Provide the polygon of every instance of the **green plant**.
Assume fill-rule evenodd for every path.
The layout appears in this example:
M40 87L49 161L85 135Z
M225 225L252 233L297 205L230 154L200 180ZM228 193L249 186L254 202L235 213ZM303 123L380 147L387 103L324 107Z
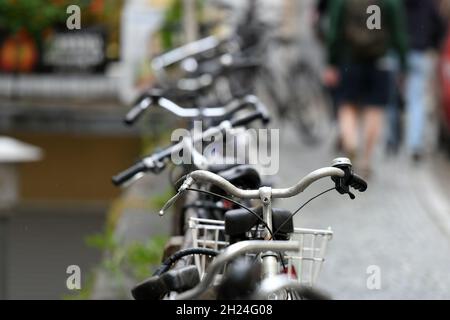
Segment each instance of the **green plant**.
M34 36L37 40L41 36L42 32L47 28L55 24L64 22L67 18L66 7L75 1L63 0L58 1L56 0L51 1L45 0L0 0L0 28L12 34L24 29ZM88 1L76 1L82 8Z
M149 277L150 267L159 265L161 261L165 244L167 241L167 237L161 236L156 236L143 243L136 242L129 245L126 250L125 257L126 261L129 266L132 273L133 277L140 281L145 279L145 278Z
M114 286L120 290L124 298L128 296L127 288L125 283L126 279L132 278L136 282L143 280L151 275L152 269L161 263L165 245L168 239L167 236L158 235L149 238L145 241L141 242L135 242L124 244L116 237L114 231L116 226L115 219L109 218L105 228L104 232L91 235L85 238L85 242L88 247L95 248L104 253L101 263L97 269L101 269L105 271L109 274L111 281L114 281ZM133 205L144 206L149 209L160 208L172 196L172 190L167 190L166 192L156 195L143 203L133 203ZM68 295L63 298L67 299L89 299L95 280L94 275L91 274L81 290L75 295ZM128 204L120 200L116 200L116 205L112 206L109 215L115 215L117 210L122 211Z
M180 38L180 33L183 32L181 24L182 24L183 14L183 0L173 0L171 5L166 12L165 15L163 24L160 30L160 34L162 42L163 50L168 50L182 44L178 38ZM205 0L196 0L197 18L198 22L202 20L202 16L204 5Z
M156 195L151 199L150 200L150 204L149 202L151 208L159 211L174 195L174 191L172 187L169 187L165 192L158 195Z
M125 245L119 243L115 238L112 230L107 230L103 233L96 234L86 237L85 241L87 246L101 250L105 255L99 267L104 270L110 275L110 279L115 282L116 287L123 291L121 293L125 298L128 294L125 284L125 279L131 277L137 282L141 281L150 276L152 267L159 265L161 261L165 244L168 238L164 236L157 236L150 238L144 242L135 242ZM75 294L65 295L63 298L67 300L85 300L91 298L95 280L94 273L91 273L84 282L82 289Z
M63 298L65 300L87 300L91 298L94 285L95 281L93 274L89 274L87 280L85 280L81 290L75 292L75 293L64 295Z
M107 231L103 234L97 234L86 238L86 243L89 247L93 247L107 252L107 258L103 261L102 265L112 272L116 272L120 270L126 270L131 272L131 275L141 280L141 279L149 276L151 266L157 266L161 261L162 256L167 237L163 236L155 236L144 242L135 242L125 245L120 244L114 237L113 233Z

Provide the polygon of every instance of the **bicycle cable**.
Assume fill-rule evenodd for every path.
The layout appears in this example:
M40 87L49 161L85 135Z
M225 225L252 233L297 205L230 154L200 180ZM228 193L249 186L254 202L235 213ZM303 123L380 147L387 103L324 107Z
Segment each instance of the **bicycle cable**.
M272 238L269 240L272 240L275 235L280 232L283 226L287 223L301 210L307 205L314 200L323 195L336 189L337 188L333 187L322 192L311 198L303 204L294 212L284 221L272 235Z
M269 232L272 238L274 237L273 231L269 228L267 224L256 212L242 204L232 199L227 197L210 191L193 188L188 188L185 190L189 191L193 191L210 195L218 197L228 201L244 209L249 212L257 218Z
M276 234L280 231L285 224L290 220L301 210L307 205L314 200L323 195L336 189L337 188L333 187L322 192L311 198L303 204L286 219L275 232L270 229L267 224L256 212L242 204L227 197L210 191L193 188L187 188L186 191L193 191L210 195L218 197L231 202L236 205L246 210L256 217L262 223L264 227L266 227L269 232L271 236L270 240L272 240ZM281 253L278 253L284 270L286 266L283 260L283 257Z
M179 260L189 255L204 255L214 257L218 255L220 253L216 250L205 248L189 248L187 249L181 250L175 253L166 259L158 268L153 274L153 276L159 276L168 271L171 267L174 264Z

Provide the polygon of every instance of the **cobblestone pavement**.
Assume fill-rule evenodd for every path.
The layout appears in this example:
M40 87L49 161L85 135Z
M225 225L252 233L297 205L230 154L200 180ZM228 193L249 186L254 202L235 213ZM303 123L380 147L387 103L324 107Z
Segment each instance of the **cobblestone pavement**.
M450 299L450 161L443 156L435 156L419 166L413 165L406 156L402 155L395 158L388 158L380 153L376 158L376 168L366 193L357 195L357 199L353 201L336 193L329 193L307 206L295 221L296 226L318 228L326 228L330 225L335 233L329 246L325 262L317 285L336 299ZM332 159L338 155L333 152L332 139L316 150L303 146L293 130L284 125L281 133L279 186L291 185L310 171L330 164ZM279 207L295 209L310 197L332 185L328 179L320 182L303 195L277 203ZM369 276L367 269L371 265L379 266L381 273L381 290L369 290L366 283Z

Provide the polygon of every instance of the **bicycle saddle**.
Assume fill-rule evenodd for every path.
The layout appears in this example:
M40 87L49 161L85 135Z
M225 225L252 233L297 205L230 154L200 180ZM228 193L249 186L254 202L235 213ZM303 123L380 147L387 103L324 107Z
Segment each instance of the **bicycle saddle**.
M219 174L219 173L236 167L240 165L234 164L212 164L208 165L208 171L212 172L213 173Z
M237 209L233 210L230 210L225 213L225 233L231 237L237 239L245 238L245 234L253 228L259 221L253 214L244 209ZM274 239L286 239L288 235L294 232L293 220L291 217L291 212L285 209L273 208L272 213L273 231L278 230L283 223L288 220L277 233ZM255 211L262 219L262 207L257 208L251 210Z
M244 189L257 189L261 187L261 178L257 170L253 166L247 165L223 165L222 167L218 166L212 169L215 169L218 171L215 172L210 169L210 171L216 173L220 176L237 186ZM217 170L218 169L223 169L221 170Z

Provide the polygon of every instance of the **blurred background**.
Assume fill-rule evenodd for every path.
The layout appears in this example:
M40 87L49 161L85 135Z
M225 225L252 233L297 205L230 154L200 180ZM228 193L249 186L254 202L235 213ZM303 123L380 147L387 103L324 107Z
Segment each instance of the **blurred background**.
M163 52L209 35L224 35L245 19L244 14L252 3L257 17L268 26L268 31L280 33L289 45L273 45L269 51L267 64L279 81L270 85L278 94L276 100L264 85L260 85L260 95L274 112L273 128L280 128L280 172L273 179L278 186L289 186L310 171L329 164L332 159L345 153L339 123L339 93L330 76L330 51L345 52L345 43L330 43L333 30L333 1L297 0L70 0L0 0L0 299L130 299L130 286L149 275L150 267L158 264L170 227L170 219L162 219L155 214L171 193L167 176L147 176L125 191L112 187L111 176L129 166L140 156L168 143L167 137L178 124L175 118L156 112L138 127L128 128L123 125L123 116L140 91L155 84L150 59ZM417 0L397 0L405 17L403 36L408 45L407 57L419 52L429 60L428 71L417 74L424 102L414 110L406 88L415 70L425 68L420 62L404 70L395 66L389 69L392 75L392 98L383 113L383 129L371 160L369 191L350 203L338 195L328 195L308 207L295 221L300 227L332 227L335 232L318 286L337 299L450 299L450 115L450 35L447 31L447 21L450 16L450 0L430 0L441 23L429 27L414 14ZM321 108L307 111L313 127L292 120L291 112L303 97L312 93L306 83L318 83L320 96L309 97L321 102ZM67 266L80 266L82 278L82 290L69 290L66 285ZM378 291L367 289L368 267L380 266L382 286ZM419 148L411 150L408 140L410 130L420 131ZM278 205L291 209L298 207L299 199L290 199ZM412 129L410 118L413 112L421 125ZM422 34L421 44L416 46L412 36ZM293 71L298 82L289 80ZM80 28L76 27L78 7Z

